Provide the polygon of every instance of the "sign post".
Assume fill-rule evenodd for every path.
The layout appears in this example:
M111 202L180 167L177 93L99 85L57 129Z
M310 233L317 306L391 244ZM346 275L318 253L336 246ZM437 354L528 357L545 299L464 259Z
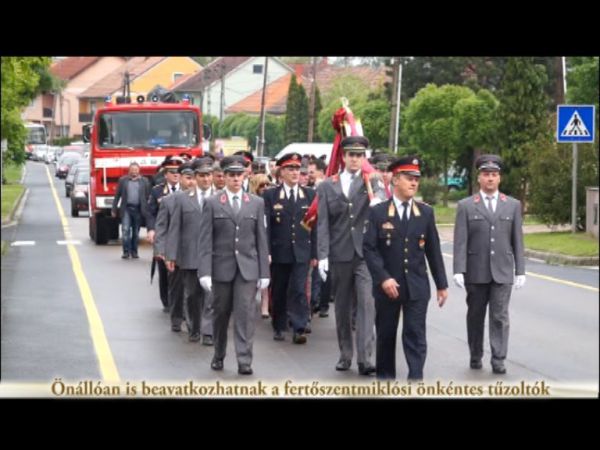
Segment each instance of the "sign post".
M572 191L571 220L571 230L574 234L577 229L577 221L576 217L577 203L577 167L578 153L577 142L593 143L595 136L595 105L557 105L557 143L564 143L571 142L573 146Z

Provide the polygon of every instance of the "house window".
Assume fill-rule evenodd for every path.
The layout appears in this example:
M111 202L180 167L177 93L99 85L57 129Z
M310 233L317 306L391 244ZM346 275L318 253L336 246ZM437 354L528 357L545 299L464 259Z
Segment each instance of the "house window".
M96 101L90 101L90 112L92 116L93 117L97 109L97 106Z
M176 80L183 76L183 73L179 72L175 72L174 74L173 72L173 82L178 81Z
M253 73L256 74L262 74L263 72L263 65L261 64L257 64L253 65Z

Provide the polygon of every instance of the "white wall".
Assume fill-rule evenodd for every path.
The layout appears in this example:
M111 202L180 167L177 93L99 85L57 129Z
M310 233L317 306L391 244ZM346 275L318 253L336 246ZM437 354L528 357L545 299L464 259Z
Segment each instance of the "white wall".
M265 57L255 57L250 59L227 74L225 78L225 109L253 93L263 88ZM220 116L221 88L221 83L219 79L209 87L206 91L202 109L204 114L209 114L218 117ZM268 64L267 83L268 84L291 72L286 66L271 57ZM257 74L253 74L253 66L259 64L263 66L263 73Z

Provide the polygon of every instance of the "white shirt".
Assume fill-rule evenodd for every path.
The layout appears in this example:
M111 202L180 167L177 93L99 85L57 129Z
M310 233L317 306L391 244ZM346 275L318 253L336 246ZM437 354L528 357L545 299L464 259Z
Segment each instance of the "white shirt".
M285 183L283 183L283 186L286 194L286 198L289 199L290 197L290 191L294 190L294 198L297 202L298 198L298 190L299 186L297 183L295 186L291 187L289 186Z
M493 194L487 194L480 190L480 194L486 208L489 210L487 197L491 196L492 198L492 205L493 211L491 212L495 212L497 207L497 203L499 195L499 191L497 191Z
M174 185L175 187L175 191L172 190L172 186L173 187L171 184L167 183L170 192L176 192L180 190L180 186L179 182Z
M235 194L227 189L226 187L225 189L224 189L228 197L228 200L230 205L234 210L233 196L237 196L238 205L241 210L242 201L242 197L244 193L242 189L236 193Z
M204 190L201 189L197 187L196 186L197 200L202 210L203 203L211 194L211 188ZM204 196L201 195L204 193Z
M399 217L401 221L404 213L404 206L401 205L403 201L394 195L393 196L393 200ZM408 201L407 220L409 220L411 215L412 205L413 199L411 198L410 200L406 200Z
M353 180L352 179L352 174L346 170L344 170L340 175L340 181L342 186L342 190L345 196L347 197L349 196L349 192L350 186ZM355 172L354 177L360 177L361 173L360 169L359 171Z

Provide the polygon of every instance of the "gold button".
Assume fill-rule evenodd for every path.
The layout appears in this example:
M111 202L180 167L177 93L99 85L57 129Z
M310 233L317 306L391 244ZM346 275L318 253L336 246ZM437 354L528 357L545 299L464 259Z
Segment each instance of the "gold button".
M404 250L405 253L408 253L408 249L406 247Z
M408 260L406 259L403 261L406 263L408 263Z
M404 273L408 273L408 269L403 270L406 272Z
M405 242L408 242L408 238L405 238Z

